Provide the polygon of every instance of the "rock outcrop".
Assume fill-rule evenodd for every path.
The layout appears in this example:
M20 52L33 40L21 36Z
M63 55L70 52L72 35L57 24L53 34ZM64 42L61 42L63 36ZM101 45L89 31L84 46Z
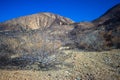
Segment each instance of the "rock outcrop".
M31 15L18 18L7 21L0 24L0 27L2 31L5 30L15 30L28 29L32 29L32 30L36 29L40 29L47 28L51 26L65 25L73 23L73 21L69 19L55 14L49 13L37 13L39 14L35 14Z

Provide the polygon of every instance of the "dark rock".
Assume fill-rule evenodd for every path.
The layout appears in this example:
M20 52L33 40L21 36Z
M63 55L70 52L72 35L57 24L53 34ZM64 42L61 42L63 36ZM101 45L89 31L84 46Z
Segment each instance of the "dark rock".
M108 50L114 48L120 48L120 21L120 4L117 5L109 10L102 16L95 20L90 23L86 22L84 22L73 24L75 25L74 29L69 33L71 34L69 34L71 39L74 43L75 47L80 48L78 49L93 50L99 51L104 50Z

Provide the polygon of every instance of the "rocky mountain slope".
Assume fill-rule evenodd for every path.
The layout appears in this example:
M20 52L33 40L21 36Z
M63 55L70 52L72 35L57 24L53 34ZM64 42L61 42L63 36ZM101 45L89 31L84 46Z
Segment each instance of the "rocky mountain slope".
M119 4L115 6L109 10L103 15L97 19L91 22L82 22L74 24L75 28L70 32L71 41L72 40L74 41L74 45L77 45L74 47L80 48L78 49L94 50L106 50L114 48L120 48L120 14L119 16L120 12L120 4Z
M36 29L40 29L47 28L53 26L65 25L66 23L66 25L69 24L73 23L73 21L69 19L55 14L49 13L37 13L39 14L35 14L22 17L14 19L4 22L0 24L1 27L0 27L2 31L5 30L15 30L28 29L32 29L32 30Z
M106 22L111 20L111 19L118 20L119 20L120 14L119 16L120 10L120 4L118 4L116 5L110 9L105 13L101 16L93 21L91 21L95 24L100 24L98 25L103 24ZM113 21L111 21L111 22L112 22Z

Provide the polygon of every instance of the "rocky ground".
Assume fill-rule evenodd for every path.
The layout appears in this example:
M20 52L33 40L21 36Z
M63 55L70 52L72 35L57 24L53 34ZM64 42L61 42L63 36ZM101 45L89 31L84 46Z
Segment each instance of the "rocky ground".
M16 69L18 70L4 69L0 69L0 80L120 80L120 51L119 49L117 50L106 51L98 52L87 52L76 50L67 50L63 51L67 54L70 55L69 58L68 58L61 64L56 65L56 67L49 70L32 70L34 69L28 70L24 70Z

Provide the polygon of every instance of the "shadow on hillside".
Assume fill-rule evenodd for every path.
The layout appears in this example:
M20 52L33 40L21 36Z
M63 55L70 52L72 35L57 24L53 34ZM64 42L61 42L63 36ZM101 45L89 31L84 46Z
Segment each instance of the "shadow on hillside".
M16 58L9 59L7 58L0 58L0 69L5 70L34 70L39 71L39 70L43 71L54 70L59 70L63 68L63 66L67 68L70 68L74 66L69 63L66 63L63 61L60 62L60 61L53 62L46 64L33 60L35 59L28 58L24 58L18 57Z
M41 70L45 71L50 70L57 70L61 68L55 66L58 64L54 65L47 65L41 64L38 62L33 62L27 59L25 60L26 59L22 60L23 59L19 60L13 59L9 60L4 59L0 60L0 69L5 70ZM59 64L60 66L60 63Z

